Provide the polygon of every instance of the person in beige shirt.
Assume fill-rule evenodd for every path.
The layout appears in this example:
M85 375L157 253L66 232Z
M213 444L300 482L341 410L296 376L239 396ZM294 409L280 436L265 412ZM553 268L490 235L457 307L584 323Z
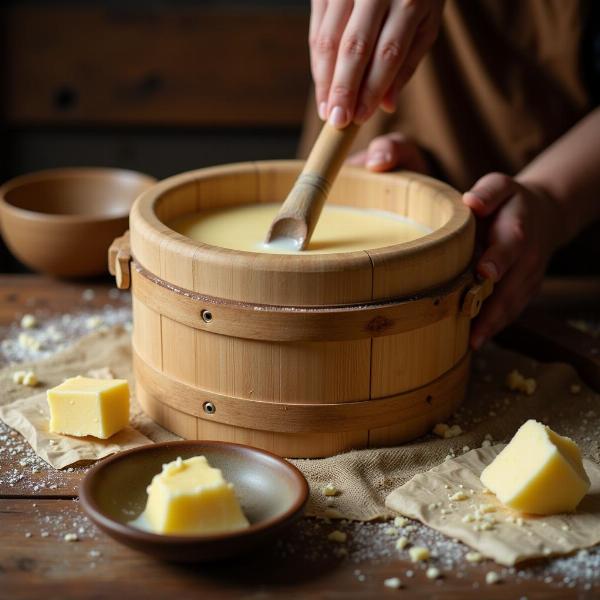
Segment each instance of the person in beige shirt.
M600 217L600 109L594 108L593 83L585 80L582 56L600 71L600 38L587 42L585 25L598 24L599 7L580 0L404 0L313 0L309 40L315 95L303 136L301 153L307 153L323 119L340 128L353 121L362 124L351 161L375 171L403 168L433 175L464 191L463 200L477 216L484 248L476 263L479 274L494 280L496 289L473 327L471 342L475 349L517 317L538 290L549 261L555 251Z

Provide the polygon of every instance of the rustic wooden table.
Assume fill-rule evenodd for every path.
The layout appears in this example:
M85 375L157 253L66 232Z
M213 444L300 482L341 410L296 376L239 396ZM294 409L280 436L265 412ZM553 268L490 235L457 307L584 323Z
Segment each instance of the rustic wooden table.
M55 472L50 468L27 474L27 485L16 480L18 470L32 469L30 465L20 466L20 437L5 431L5 451L0 454L0 598L157 598L165 596L219 598L375 598L398 595L413 598L597 598L600 591L597 580L592 586L579 582L572 588L555 577L548 583L541 577L529 578L514 574L495 586L485 584L485 573L496 568L491 562L474 565L464 563L458 570L444 573L444 578L436 581L427 579L423 570L391 553L370 551L364 541L373 533L373 546L377 546L376 533L381 530L369 525L350 525L349 556L338 556L323 543L329 525L306 519L293 527L279 545L262 549L249 556L221 563L185 566L158 562L121 545L97 530L87 521L77 500L77 489L85 469ZM25 312L46 311L49 315L129 302L126 296L115 302L114 294L109 296L110 282L65 283L38 276L0 276L0 326L12 323ZM388 577L399 577L405 585L401 590L385 588L383 582ZM63 540L64 532L80 531L80 540L71 544ZM95 290L94 299L82 303L82 291L88 288ZM353 530L363 546L359 552L352 552ZM31 484L37 477L41 484L36 491ZM415 571L412 577L405 576L409 570Z

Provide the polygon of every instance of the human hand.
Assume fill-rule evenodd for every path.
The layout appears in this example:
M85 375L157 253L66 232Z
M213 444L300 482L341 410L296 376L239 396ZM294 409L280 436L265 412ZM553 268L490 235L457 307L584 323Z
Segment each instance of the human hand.
M401 168L426 174L429 172L427 161L423 152L415 142L399 132L394 132L373 139L366 150L359 151L348 158L347 163L358 166L364 166L370 170L378 172L390 171L396 168Z
M380 105L386 112L394 112L398 92L411 77L423 56L436 39L440 25L444 0L312 0L309 40L312 73L319 116L339 129L353 122L364 123Z
M550 257L561 242L561 212L557 203L535 185L500 173L489 173L480 179L463 197L463 202L471 208L480 221L485 249L477 264L477 270L480 275L492 279L496 285L493 294L484 304L471 332L471 346L476 349L515 319L538 292Z

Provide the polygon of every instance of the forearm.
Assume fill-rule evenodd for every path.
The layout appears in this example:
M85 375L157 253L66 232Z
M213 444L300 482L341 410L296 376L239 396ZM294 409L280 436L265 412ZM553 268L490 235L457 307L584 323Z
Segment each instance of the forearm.
M536 187L557 203L561 216L561 220L564 225L559 245L564 244L577 235L584 227L600 217L600 108L592 112L531 162L516 178L520 183Z

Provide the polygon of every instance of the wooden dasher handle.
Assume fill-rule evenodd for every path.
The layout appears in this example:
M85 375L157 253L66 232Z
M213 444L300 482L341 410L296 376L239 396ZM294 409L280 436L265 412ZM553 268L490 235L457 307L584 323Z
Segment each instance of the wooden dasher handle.
M302 171L271 225L266 238L266 243L286 240L299 251L305 249L311 238L332 185L346 157L360 126L352 123L342 130L325 123L313 147Z

